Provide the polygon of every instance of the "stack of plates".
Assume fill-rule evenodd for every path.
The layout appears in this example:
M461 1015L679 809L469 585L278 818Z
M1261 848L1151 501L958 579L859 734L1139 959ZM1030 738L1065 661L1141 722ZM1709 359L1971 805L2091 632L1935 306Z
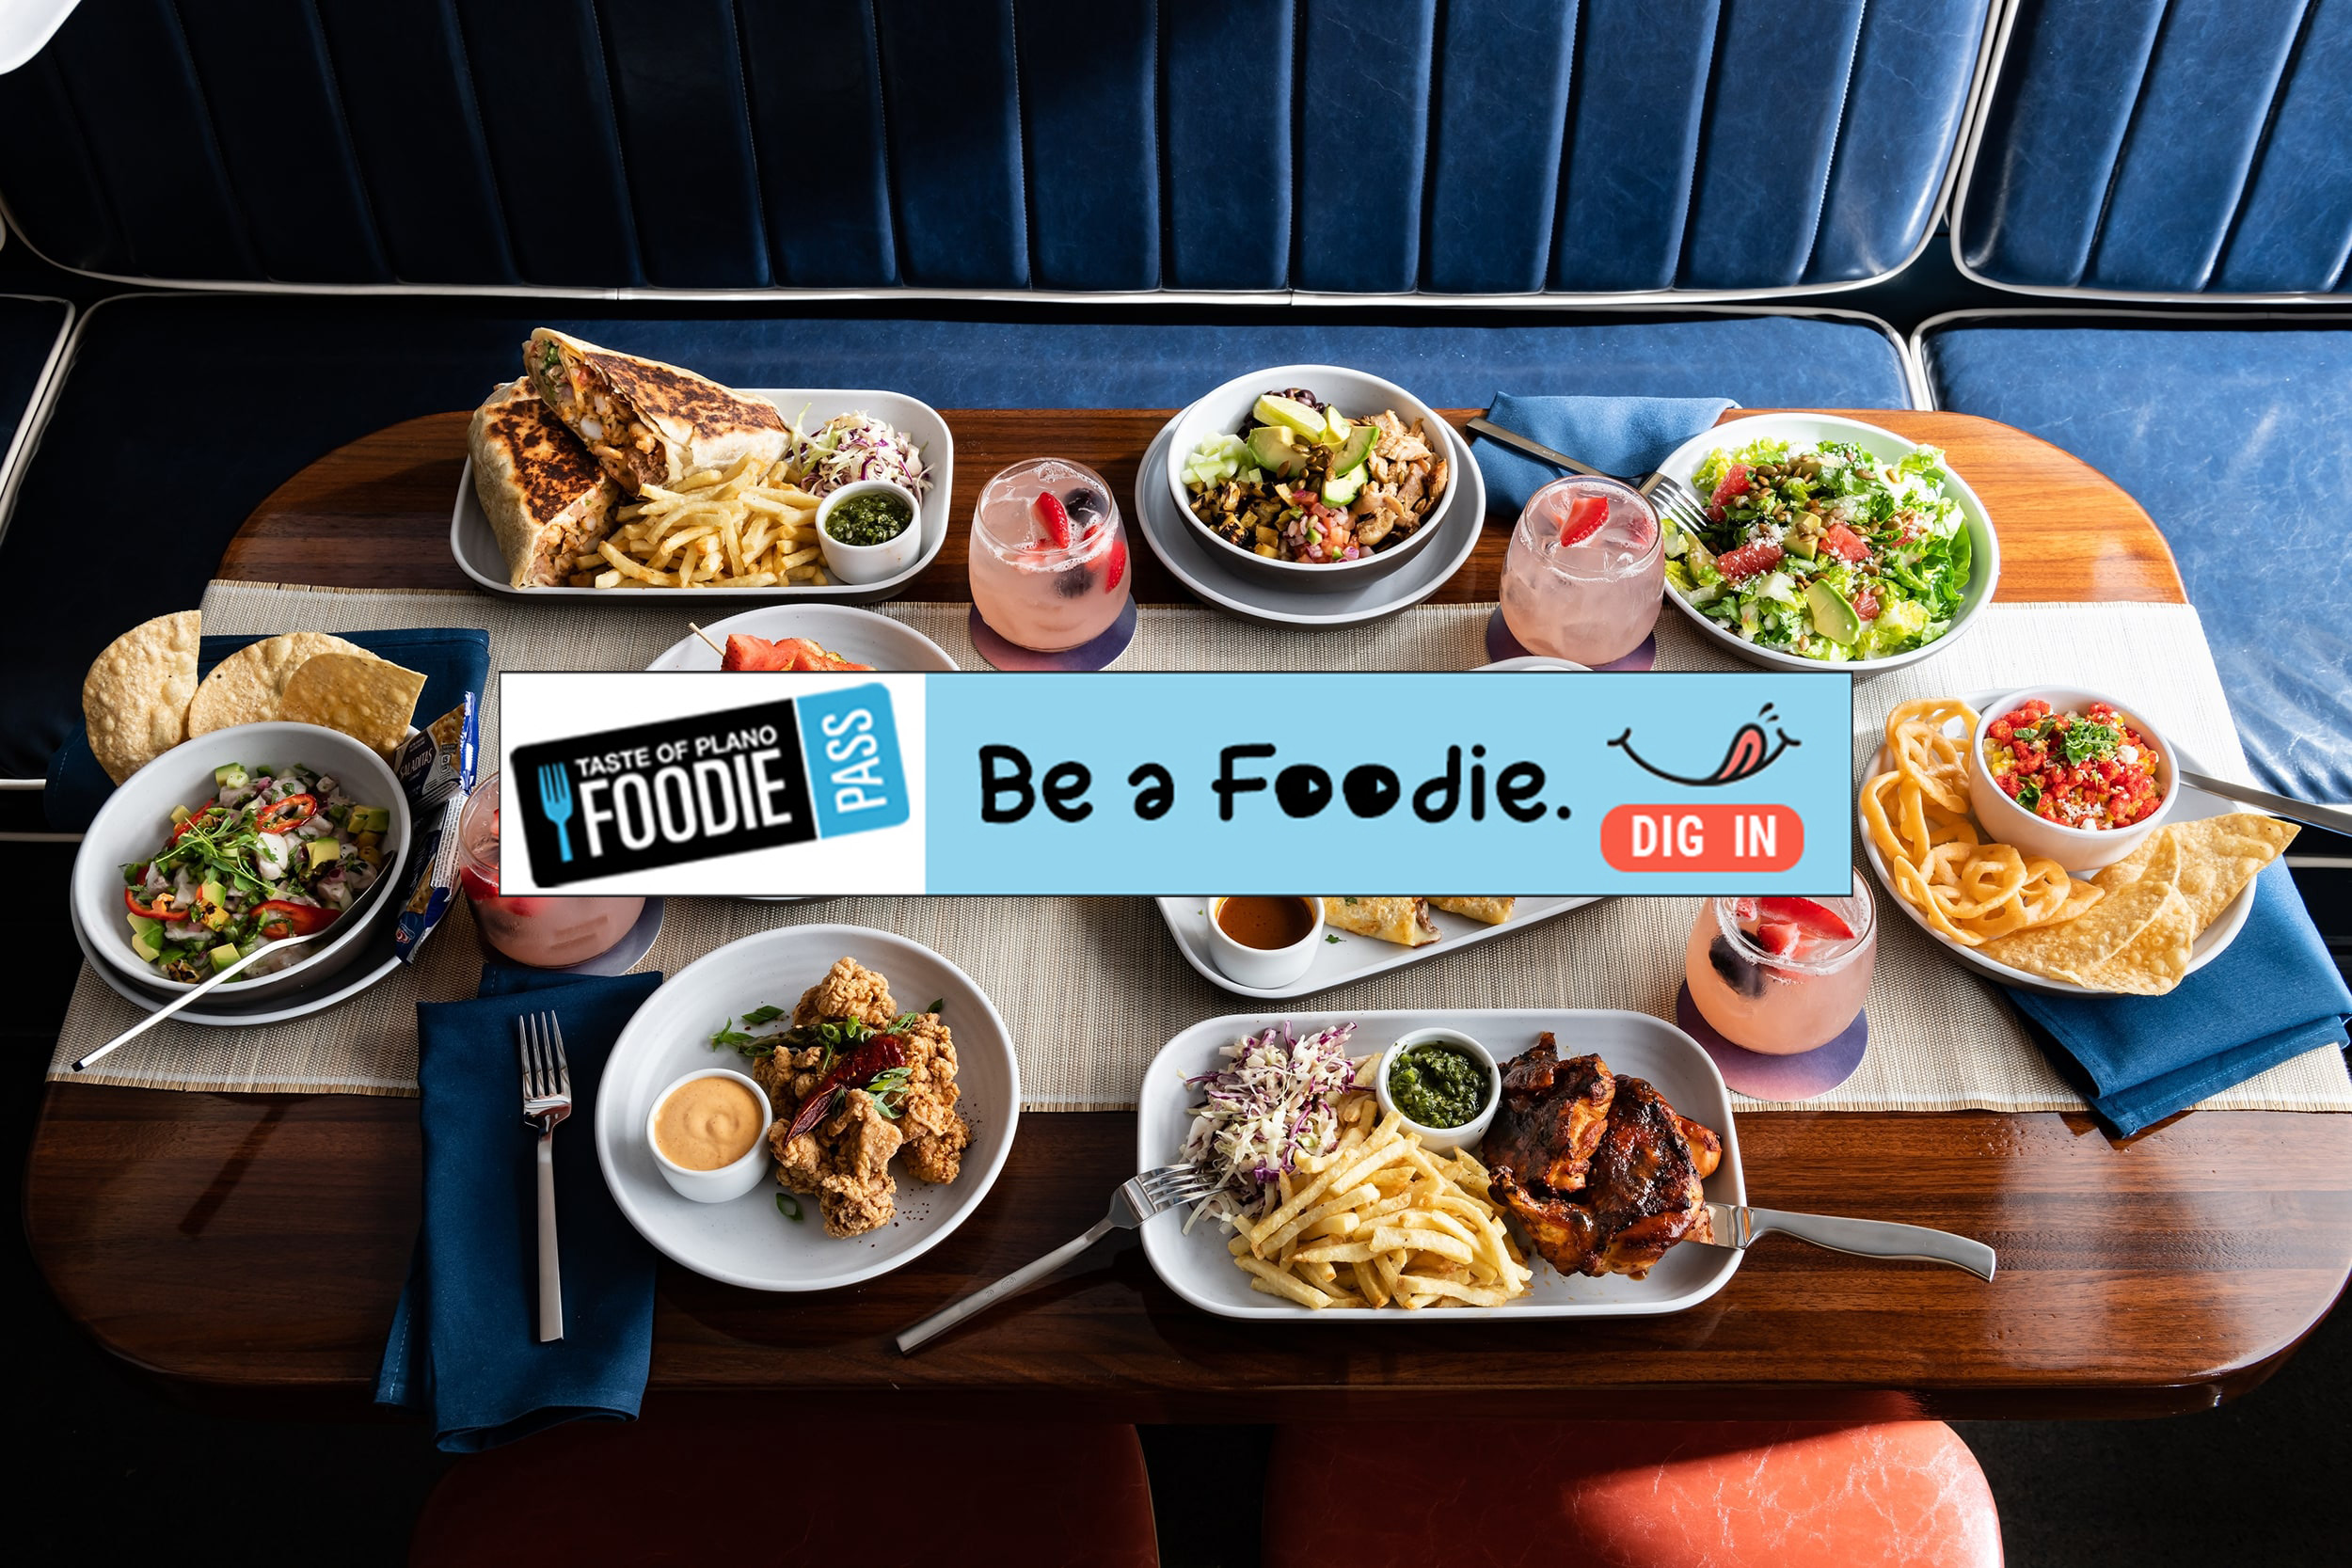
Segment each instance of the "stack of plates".
M1452 448L1452 474L1464 490L1440 521L1440 533L1406 565L1359 587L1335 590L1303 590L1271 584L1242 573L1221 557L1228 554L1178 507L1167 485L1168 447L1189 407L1166 425L1144 454L1138 471L1131 516L1155 555L1182 583L1202 600L1248 620L1278 627L1334 627L1365 625L1429 598L1467 561L1484 528L1487 499L1483 478L1467 441L1448 425L1445 432Z

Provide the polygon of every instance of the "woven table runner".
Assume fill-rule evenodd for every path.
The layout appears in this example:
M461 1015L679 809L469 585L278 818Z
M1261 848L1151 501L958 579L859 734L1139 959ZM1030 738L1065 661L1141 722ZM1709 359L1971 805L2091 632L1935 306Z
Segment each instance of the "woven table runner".
M888 928L935 950L965 970L994 1002L1012 1033L1030 1110L1129 1109L1147 1064L1168 1038L1207 1016L1283 1012L1217 990L1189 969L1150 898L846 898L800 905L672 898L660 937L640 967L672 972L726 942L775 926L837 923ZM1967 637L1927 664L1856 683L1854 751L1857 772L1877 747L1883 713L1912 697L2051 682L2161 692L2149 716L2219 776L2249 777L2199 620L2187 606L1992 605ZM222 1091L414 1094L415 1002L471 995L483 957L462 900L416 967L395 973L355 1004L284 1024L226 1029L163 1023L81 1080L142 1086ZM1851 1080L1804 1108L1842 1110L2066 1110L2083 1105L2028 1038L1997 988L1960 966L1905 919L1882 921L1867 1058ZM1625 1008L1671 1019L1695 899L1620 897L1302 1000L1294 1011L1558 1006ZM348 591L214 582L203 602L207 632L343 631L426 626L483 626L492 634L493 675L503 669L640 669L685 632L686 612L662 606L535 605L464 593ZM1278 632L1197 607L1144 607L1122 670L1467 669L1483 662L1490 606L1422 607L1350 631ZM2210 1109L2352 1110L2343 1053L2320 1049L2202 1102ZM84 966L51 1067L52 1078L140 1016ZM969 641L966 606L897 603L877 608L937 641L966 669L987 669ZM1659 622L1659 670L1738 669L1668 610ZM496 756L496 680L484 714L484 754ZM1742 1100L1748 1109L1796 1108Z

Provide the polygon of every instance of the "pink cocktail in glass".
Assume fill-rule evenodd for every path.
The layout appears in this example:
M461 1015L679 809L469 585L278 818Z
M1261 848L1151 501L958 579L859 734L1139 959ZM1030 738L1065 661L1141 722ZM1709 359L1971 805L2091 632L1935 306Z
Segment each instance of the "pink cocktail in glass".
M1875 914L1872 895L1857 872L1850 897L1820 899L1780 896L1707 899L1700 908L1686 948L1686 978L1692 1001L1708 1024L1732 1043L1765 1054L1788 1055L1817 1049L1839 1036L1863 1010L1875 963Z
M1506 556L1501 595L1502 612L1514 638L1531 652L1596 666L1631 654L1650 633L1660 611L1663 586L1661 538L1656 513L1640 493L1613 480L1574 477L1549 483L1530 498L1515 527Z
M1043 457L1018 464L1000 472L983 487L976 505L968 557L973 600L986 625L1011 644L1037 652L1059 652L1083 645L1109 629L1129 600L1128 546L1121 515L1108 484L1089 467L1066 460Z
M643 896L505 896L499 892L500 849L498 837L501 778L495 774L478 784L461 814L458 834L458 872L484 940L506 958L530 967L561 968L586 961L612 948L633 927L643 911Z

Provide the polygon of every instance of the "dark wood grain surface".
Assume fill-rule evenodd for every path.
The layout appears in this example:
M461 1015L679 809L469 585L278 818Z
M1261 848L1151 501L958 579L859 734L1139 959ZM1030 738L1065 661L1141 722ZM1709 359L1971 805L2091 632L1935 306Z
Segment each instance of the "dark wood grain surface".
M1740 1123L1751 1195L1767 1206L1906 1220L1977 1235L1999 1249L2000 1276L1990 1284L1925 1265L1865 1261L1768 1238L1711 1303L1665 1319L1505 1323L1477 1319L1377 1325L1236 1323L1194 1311L1156 1281L1132 1234L1120 1233L1063 1275L907 1358L890 1346L895 1331L1090 1226L1134 1159L1129 1114L1030 1114L993 1193L957 1234L904 1269L858 1288L813 1296L763 1296L663 1267L652 1377L655 1390L782 1390L818 1410L850 1402L914 1414L1266 1420L1306 1416L2154 1415L2209 1405L2260 1383L2329 1308L2352 1270L2352 1117L2194 1113L2117 1145L2078 1116L1969 1114L1754 1113ZM75 1320L125 1359L215 1397L360 1408L372 1382L418 1221L419 1143L414 1101L353 1096L236 1097L70 1085L50 1088L25 1175L24 1219L38 1262ZM222 565L228 578L371 587L462 586L446 551L465 416L416 420L328 456L280 488L249 522ZM2004 543L2004 599L2180 599L2162 538L2122 493L2076 460L2012 430L1959 415L1869 413L1870 420L1946 445L1994 515ZM958 516L994 467L1048 447L1088 462L1123 486L1162 414L955 413ZM1441 599L1491 600L1502 534L1495 529ZM912 596L965 598L960 532ZM1138 592L1148 599L1178 595L1138 551Z
M259 507L226 552L218 575L230 579L345 586L471 587L450 555L448 532L463 467L467 412L411 419L330 453L286 482ZM2128 600L2183 602L2183 588L2162 536L2128 495L2079 459L2012 427L1961 413L1858 410L1855 417L1945 449L1953 469L1967 478L1994 520L2004 554L1996 598L2009 601ZM913 601L969 603L965 532L980 484L1012 461L1050 453L1081 461L1104 475L1125 509L1131 509L1137 461L1172 411L947 410L956 444L948 538L941 553L902 596ZM1431 603L1491 603L1498 597L1509 520L1494 517L1467 563L1432 596ZM1135 550L1136 594L1142 603L1190 603L1190 596L1148 550ZM640 593L614 591L615 600L636 601ZM1457 423L1478 410L1451 410Z

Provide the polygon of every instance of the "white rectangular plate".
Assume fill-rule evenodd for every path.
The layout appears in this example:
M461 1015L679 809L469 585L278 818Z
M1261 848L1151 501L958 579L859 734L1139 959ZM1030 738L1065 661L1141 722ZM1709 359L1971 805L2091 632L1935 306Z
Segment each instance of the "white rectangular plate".
M1501 1307L1406 1310L1336 1307L1317 1312L1257 1291L1226 1250L1230 1231L1205 1218L1184 1235L1182 1218L1163 1214L1141 1227L1146 1257L1168 1288L1202 1310L1232 1318L1324 1322L1344 1320L1431 1323L1493 1319L1626 1317L1679 1312L1710 1298L1729 1281L1742 1255L1736 1250L1698 1244L1677 1245L1643 1278L1566 1276L1531 1257L1536 1278L1528 1293ZM1680 1029L1646 1014L1610 1010L1454 1010L1368 1011L1350 1014L1286 1015L1293 1030L1302 1034L1351 1020L1358 1026L1347 1049L1356 1055L1376 1053L1410 1030L1441 1025L1469 1033L1503 1063L1532 1048L1542 1031L1553 1032L1562 1056L1597 1053L1614 1072L1647 1079L1680 1114L1718 1132L1724 1146L1721 1164L1705 1184L1709 1201L1746 1204L1741 1157L1727 1090L1711 1059ZM1285 1020L1283 1015L1255 1013L1222 1016L1195 1025L1169 1041L1148 1069L1139 1094L1137 1169L1150 1169L1178 1161L1196 1096L1184 1080L1224 1065L1219 1049Z
M1495 927L1432 909L1434 921L1443 934L1438 942L1410 948L1365 936L1330 930L1340 941L1323 943L1308 972L1297 982L1280 989L1249 988L1228 977L1216 967L1209 946L1208 912L1210 897L1161 897L1155 900L1182 954L1194 969L1217 987L1239 995L1272 1001L1295 999L1422 959L1440 957L1597 901L1592 896L1518 897L1511 919Z
M697 596L741 605L780 600L859 604L886 600L903 592L939 553L947 535L953 474L953 436L938 411L909 395L886 390L747 388L775 404L787 420L802 419L803 428L814 428L838 414L861 410L894 426L915 442L933 483L918 512L923 546L914 564L896 576L876 583L759 588L601 589L565 586L516 589L509 584L509 570L475 491L470 458L465 467L453 514L452 552L462 571L487 593L526 599L589 598L631 604Z

